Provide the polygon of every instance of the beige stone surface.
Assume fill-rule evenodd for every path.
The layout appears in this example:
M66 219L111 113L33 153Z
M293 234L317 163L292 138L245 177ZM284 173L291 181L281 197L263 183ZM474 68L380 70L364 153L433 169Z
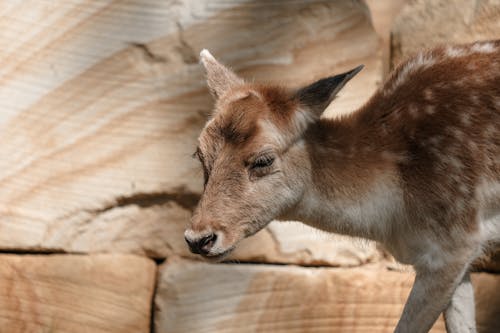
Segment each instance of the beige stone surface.
M91 256L69 255L8 255L2 254L0 260L0 332L5 333L81 333L128 333L150 333L151 304L155 283L156 265L151 259L128 255L101 255Z
M228 259L255 262L290 263L297 263L308 266L333 266L352 267L380 260L382 255L374 242L325 232L313 228L298 222L282 222L274 221L266 228L254 236L242 241L235 251Z
M369 8L374 28L382 41L383 51L383 69L384 77L389 73L390 67L391 31L393 23L395 19L404 6L410 0L365 0Z
M205 47L248 80L265 80L298 86L319 78L344 71L364 62L366 68L348 86L329 110L329 114L348 112L365 101L380 81L382 66L380 41L370 22L369 11L363 1L283 1L278 3L263 1L134 0L130 1L50 1L28 0L20 2L2 2L0 26L0 133L0 249L26 251L123 252L142 254L160 258L175 253L187 255L182 231L201 191L202 173L197 161L191 158L196 146L196 139L209 114L213 103L205 86L203 70L198 63L198 52ZM308 232L300 239L304 227L283 231L278 227L263 232L248 243L253 252L238 252L239 260L298 261L308 264L348 261L351 265L365 260L366 254L349 254L354 250L332 247L336 242L319 242ZM348 253L348 259L334 258L341 252ZM261 251L273 247L274 252Z
M245 265L199 263L173 259L159 267L158 292L155 299L155 328L157 333L198 332L343 332L361 333L391 332L398 320L413 280L413 274L390 271L379 265L367 265L355 268L307 268L291 266ZM486 275L489 280L481 289L484 299L478 304L493 305L499 276L492 278ZM436 323L432 332L445 332L443 320ZM481 333L492 332L491 327L481 322L484 328ZM482 320L490 315L484 316L480 310L478 316ZM486 312L495 313L489 307Z
M478 40L500 39L500 0L494 0L415 0L409 2L401 11L400 15L396 18L392 31L392 62L393 66L419 49L430 47L440 44L453 43L466 43Z
M478 333L495 333L499 331L500 327L500 274L477 273L472 275L472 281L475 290L476 316Z

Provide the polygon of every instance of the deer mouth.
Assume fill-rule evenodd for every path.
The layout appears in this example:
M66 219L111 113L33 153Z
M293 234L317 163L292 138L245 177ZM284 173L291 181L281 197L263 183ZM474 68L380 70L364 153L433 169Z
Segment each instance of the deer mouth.
M229 255L234 249L234 247L230 247L222 252L212 253L202 254L202 257L207 260L211 262L220 262L227 258Z

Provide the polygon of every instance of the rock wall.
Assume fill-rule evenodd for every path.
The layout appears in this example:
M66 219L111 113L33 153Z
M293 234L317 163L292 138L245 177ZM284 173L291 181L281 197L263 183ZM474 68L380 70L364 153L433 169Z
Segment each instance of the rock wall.
M213 105L198 60L199 50L206 48L246 79L282 82L296 86L364 64L366 68L343 90L341 96L327 109L327 117L337 117L362 105L381 83L392 62L397 61L422 41L432 43L436 27L444 26L439 18L460 9L447 1L435 8L431 1L333 1L321 0L299 1L214 0L48 1L30 0L19 2L0 2L0 253L0 311L0 332L151 332L198 332L269 332L292 331L387 332L395 325L412 281L412 272L388 270L395 266L374 243L321 232L295 222L273 223L241 244L226 264L202 264L187 250L182 233L202 190L202 173L197 161L191 158L198 135ZM464 41L498 34L499 15L497 1L460 2L478 22L457 19L451 34L438 40ZM474 276L480 333L496 331L499 326L498 275L482 273ZM439 321L432 332L444 332L443 322ZM423 15L431 10L438 18Z
M415 277L409 272L390 271L382 264L371 264L353 268L305 268L293 266L210 264L189 262L173 258L159 267L158 293L155 299L155 327L157 333L188 332L304 332L349 332L362 333L391 332L396 325ZM473 284L476 288L477 318L479 332L498 333L500 297L493 297L500 286L500 277L482 273L473 275ZM444 322L441 317L430 332L445 332Z
M6 13L0 44L5 51L0 56L2 83L0 94L0 139L2 143L0 154L0 213L3 218L0 233L0 249L10 250L82 252L110 252L133 253L161 259L173 254L190 256L184 243L182 232L201 191L201 171L197 161L191 158L196 146L196 139L211 110L212 102L205 85L203 71L198 62L198 52L205 47L249 80L285 81L298 86L326 75L348 70L363 62L367 67L329 110L331 115L350 111L365 101L381 81L383 63L380 40L372 26L368 9L361 1L332 1L286 2L281 5L258 1L132 1L127 3L106 1L90 4L84 1L52 2L34 0L18 5L4 5ZM330 238L311 237L312 230L295 224L284 227L273 226L239 249L234 260L338 265L344 259L325 254L322 245L335 250ZM372 250L365 248L346 259L354 266L376 255ZM339 240L341 252L346 241Z
M156 275L156 265L151 259L129 255L94 255L90 256L66 255L41 256L37 255L0 255L0 332L11 333L38 332L91 332L95 333L116 332L150 332L151 307Z
M448 43L468 43L479 40L491 40L500 38L500 0L456 0L452 1L442 0L414 0L404 7L396 19L392 28L392 62L393 66L420 49Z

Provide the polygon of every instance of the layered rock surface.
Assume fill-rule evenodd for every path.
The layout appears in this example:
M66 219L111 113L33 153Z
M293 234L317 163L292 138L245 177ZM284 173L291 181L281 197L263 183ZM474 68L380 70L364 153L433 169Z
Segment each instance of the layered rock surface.
M105 252L126 252L161 258L174 254L189 256L181 234L201 192L202 174L198 162L191 158L196 146L196 139L210 112L213 103L206 89L202 68L198 63L198 52L205 47L248 80L262 80L299 86L324 76L341 72L363 63L367 66L349 85L327 112L331 115L348 112L364 102L381 81L382 61L380 40L372 26L368 7L361 1L284 1L279 3L258 1L159 1L155 0L120 2L106 1L90 3L86 1L46 2L31 0L20 3L4 2L0 7L2 13L0 43L0 139L2 146L0 153L0 249L22 251ZM376 256L375 252L366 253L368 247L347 249L347 241L341 238L336 249L336 238L323 240L308 228L276 225L250 240L236 254L236 259L309 264L356 265ZM335 258L339 253L347 253L347 258Z
M150 332L151 302L154 293L156 269L155 263L151 259L129 255L97 255L93 256L65 255L42 256L38 255L0 255L0 332L11 333L39 332L106 333L119 333L130 332L143 333Z
M393 66L397 64L418 50L442 44L454 43L459 44L482 40L500 39L500 0L457 0L453 1L441 0L416 0L407 2L396 19L392 28L392 62Z
M367 265L355 268L303 268L291 266L247 265L214 265L173 259L160 267L157 294L155 300L155 328L157 333L198 331L209 332L347 332L360 333L389 332L394 329L413 281L413 273L390 271L379 265ZM473 283L476 289L478 329L482 333L496 333L500 324L498 313L500 304L498 296L500 277L483 273L473 275ZM441 318L430 332L446 332Z

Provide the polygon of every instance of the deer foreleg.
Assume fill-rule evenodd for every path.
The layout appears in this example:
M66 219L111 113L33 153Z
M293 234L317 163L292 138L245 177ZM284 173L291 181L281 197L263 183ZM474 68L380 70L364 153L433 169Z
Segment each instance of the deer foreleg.
M457 287L445 312L445 319L447 331L449 333L476 333L475 312L474 294L473 287L470 280L470 275L467 271Z
M446 309L455 290L465 274L469 262L465 263L452 263L445 265L438 269L429 270L423 269L418 269L413 287L404 308L402 316L395 330L396 333L425 333L429 331L441 313Z

